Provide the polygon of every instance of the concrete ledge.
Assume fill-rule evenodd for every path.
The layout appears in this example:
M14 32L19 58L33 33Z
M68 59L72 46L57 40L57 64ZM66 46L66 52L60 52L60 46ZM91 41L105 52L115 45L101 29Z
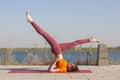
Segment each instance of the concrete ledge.
M108 66L109 64L109 63L108 59L99 59L98 62L98 66Z
M107 48L105 44L99 44L98 47L98 51L101 52L107 52Z
M101 59L107 59L108 57L108 53L106 52L99 52L98 54L98 58Z

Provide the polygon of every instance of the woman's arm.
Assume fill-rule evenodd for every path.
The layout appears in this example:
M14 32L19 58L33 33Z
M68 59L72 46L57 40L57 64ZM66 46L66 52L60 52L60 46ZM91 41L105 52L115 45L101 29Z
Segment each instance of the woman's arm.
M53 62L48 69L49 72L58 72L60 70L57 68L55 68L56 63L58 60L58 58L56 58Z

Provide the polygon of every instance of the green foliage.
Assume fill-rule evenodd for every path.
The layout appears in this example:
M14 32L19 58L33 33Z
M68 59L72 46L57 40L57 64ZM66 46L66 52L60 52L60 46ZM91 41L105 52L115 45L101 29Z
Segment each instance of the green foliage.
M50 48L15 48L11 50L13 51L11 52L29 52L27 51L34 52L44 52L49 51L50 53ZM108 51L120 51L120 47L108 47ZM80 51L80 48L76 49L75 48L71 48L71 49L65 51L68 52L76 52ZM2 52L7 53L9 50L9 48L0 48L0 52ZM86 47L81 49L84 51L87 51L88 49L88 47ZM97 49L98 48L93 48L92 46L92 51L95 51L96 53Z
M9 48L0 48L0 52L5 54L1 55L3 56L0 56L0 64L5 65L11 65L16 64L16 65L20 64L25 65L47 65L51 64L54 58L54 56L52 53L49 58L47 54L51 51L50 48L11 48L13 49ZM88 61L87 63L87 61L83 61L81 56L83 51L86 52L90 53L89 54L88 56L91 62L90 61L89 64L93 65L91 64L96 64L97 57L96 59L93 59L96 61L92 62L92 52L97 52L98 49L96 48L91 47L93 46L82 48L81 46L76 48L71 48L71 49L64 51L67 52L77 52L79 53L78 62L75 62L80 65L88 64ZM17 62L15 59L14 55L11 54L14 52L25 52L30 53L24 58L24 62L22 63ZM117 51L120 51L120 47L108 47L108 51L115 51L113 52ZM35 56L33 53L34 52L41 52L45 53L46 57L45 55L45 59L44 61L42 54L41 56L36 54ZM68 54L68 60L69 58L70 54L69 56Z

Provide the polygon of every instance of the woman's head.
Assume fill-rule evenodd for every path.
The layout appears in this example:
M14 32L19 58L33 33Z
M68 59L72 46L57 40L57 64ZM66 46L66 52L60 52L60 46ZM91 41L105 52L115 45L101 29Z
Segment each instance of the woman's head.
M67 72L78 72L79 70L78 66L76 65L78 64L69 63L67 66Z

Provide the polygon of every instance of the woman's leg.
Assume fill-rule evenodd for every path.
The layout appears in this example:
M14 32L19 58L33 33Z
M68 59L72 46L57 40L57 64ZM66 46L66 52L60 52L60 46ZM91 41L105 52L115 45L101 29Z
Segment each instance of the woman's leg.
M78 45L91 42L98 42L100 41L96 39L92 37L88 39L77 40L73 42L69 43L65 43L59 44L61 48L62 51L64 51L68 49L72 48Z
M90 39L84 39L82 40L77 40L73 42L67 43L63 43L59 44L61 48L62 51L64 51L74 47L81 44L90 42Z
M98 42L100 41L96 39L92 37L93 38L81 40L77 40L73 42L69 43L58 44L57 41L46 32L35 23L30 16L31 15L26 14L28 21L29 22L30 22L33 27L34 27L36 31L44 37L50 45L51 47L52 52L56 55L63 53L61 52L66 50L72 48L80 44L91 42Z
M28 13L26 13L27 18L28 22L32 23L31 24L38 33L44 37L51 47L51 51L56 55L60 54L61 53L61 49L59 45L56 40L52 37L40 27L34 22Z

